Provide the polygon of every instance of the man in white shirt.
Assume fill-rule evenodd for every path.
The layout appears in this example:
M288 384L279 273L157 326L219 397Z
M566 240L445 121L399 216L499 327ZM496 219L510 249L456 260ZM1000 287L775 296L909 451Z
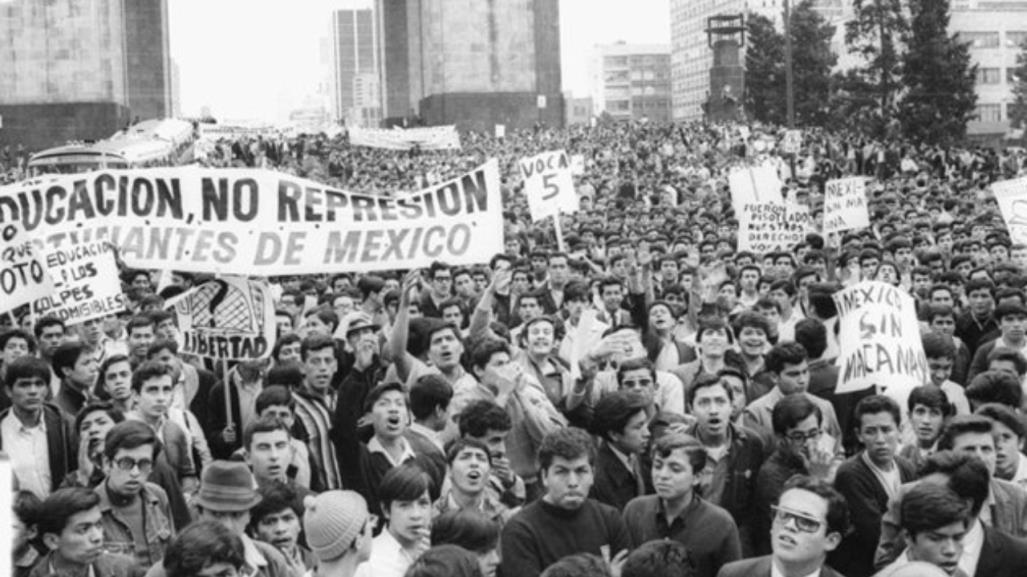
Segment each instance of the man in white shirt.
M916 484L902 499L901 507L902 523L902 535L907 547L906 552L876 575L883 577L900 567L916 560L933 564L952 576L966 576L965 572L959 568L959 560L963 554L964 540L971 528L970 505L946 485L927 482Z
M50 367L40 358L24 356L14 360L7 368L4 385L12 404L11 408L0 415L0 447L10 458L14 474L21 490L30 491L43 500L59 485L66 473L71 469L75 458L74 447L71 443L70 425L58 407L44 402L50 376Z

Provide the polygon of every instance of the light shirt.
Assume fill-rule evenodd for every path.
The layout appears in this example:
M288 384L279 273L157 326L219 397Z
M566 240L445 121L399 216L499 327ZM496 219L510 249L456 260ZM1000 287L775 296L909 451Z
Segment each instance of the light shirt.
M365 562L359 565L355 573L355 577L403 577L410 566L416 559L410 552L404 549L387 528L380 535L373 540L370 558Z
M4 450L9 456L21 490L30 491L43 500L51 493L52 481L50 469L47 434L45 423L45 414L40 414L38 425L30 428L24 426L11 409L0 425L0 434L3 438Z
M441 450L444 452L444 446L439 434L440 433L418 423L414 422L409 425L409 431L419 434L425 437Z
M958 568L971 577L975 577L975 572L981 553L984 541L984 531L982 523L978 520L974 520L973 525L963 538L963 552L957 564Z
M379 453L385 456L391 467L397 467L408 461L416 458L416 456L406 439L401 437L399 440L403 447L403 452L398 460L394 460L392 456L384 447L379 440L377 436L373 436L367 445L368 452L371 454Z
M1027 456L1020 452L1018 466L1011 481L1025 489L1027 489Z
M880 484L887 494L890 501L896 498L901 481L900 473L897 465L893 459L891 471L887 471L877 467L869 457L866 451L862 451L861 457L864 462L871 470Z
M268 565L267 560L254 544L251 538L244 534L240 535L243 543L245 564L240 574L251 577L256 575L260 569Z

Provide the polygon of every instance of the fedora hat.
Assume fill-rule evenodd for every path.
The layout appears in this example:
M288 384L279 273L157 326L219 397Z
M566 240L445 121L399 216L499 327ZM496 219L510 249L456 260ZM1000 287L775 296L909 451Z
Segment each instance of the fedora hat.
M203 471L199 490L195 502L198 506L215 511L237 512L247 511L259 503L262 499L256 490L254 477L245 463L232 461L217 460L210 463Z

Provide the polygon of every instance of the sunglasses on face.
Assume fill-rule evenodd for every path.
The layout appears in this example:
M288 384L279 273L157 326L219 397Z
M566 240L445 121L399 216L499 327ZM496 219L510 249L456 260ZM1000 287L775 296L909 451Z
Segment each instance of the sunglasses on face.
M818 532L823 524L821 521L801 514L783 509L772 505L771 509L774 515L774 521L782 525L787 525L790 521L794 522L795 526L800 532L813 534Z

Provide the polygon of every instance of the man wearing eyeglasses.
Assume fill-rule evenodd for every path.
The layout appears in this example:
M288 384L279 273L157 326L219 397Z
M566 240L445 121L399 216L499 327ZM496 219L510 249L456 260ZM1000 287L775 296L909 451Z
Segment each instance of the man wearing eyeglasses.
M154 430L142 422L129 420L116 425L107 433L104 450L103 468L107 478L94 489L100 498L101 522L106 550L111 553L119 553L133 557L142 568L148 568L163 559L165 549L175 535L171 511L167 495L163 489L147 480L160 449Z
M784 491L776 505L772 507L773 519L770 532L772 551L770 555L730 563L721 568L717 577L844 577L825 563L827 554L837 548L847 530L849 522L848 506L844 498L826 482L809 476L800 475L791 478L784 486Z

